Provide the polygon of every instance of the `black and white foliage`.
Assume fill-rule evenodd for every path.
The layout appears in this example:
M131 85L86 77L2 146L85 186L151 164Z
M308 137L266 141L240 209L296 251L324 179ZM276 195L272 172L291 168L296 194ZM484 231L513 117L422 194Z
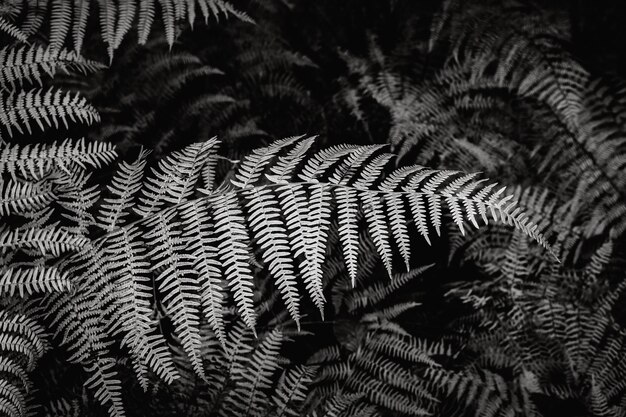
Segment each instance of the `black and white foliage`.
M42 1L0 1L0 301L0 414L10 416L42 415L381 416L550 416L565 412L597 416L626 416L626 331L623 326L624 254L626 90L619 70L598 72L591 53L575 49L582 30L579 3L570 9L506 0L476 3L451 0L422 6L401 1L353 2L228 1L224 0Z

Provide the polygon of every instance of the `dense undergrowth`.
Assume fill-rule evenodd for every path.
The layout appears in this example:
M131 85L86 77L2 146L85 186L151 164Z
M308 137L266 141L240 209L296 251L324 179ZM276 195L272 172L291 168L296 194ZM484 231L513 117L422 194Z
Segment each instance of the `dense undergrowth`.
M623 307L626 180L626 97L620 8L607 3L603 9L584 2L481 1L292 1L152 0L0 1L0 414L21 415L420 416L626 416L626 312Z

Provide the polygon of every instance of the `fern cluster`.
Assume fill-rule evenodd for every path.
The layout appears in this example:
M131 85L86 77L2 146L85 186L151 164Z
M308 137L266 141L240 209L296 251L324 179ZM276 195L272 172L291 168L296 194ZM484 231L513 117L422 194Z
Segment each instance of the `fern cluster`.
M424 2L326 2L187 0L94 1L23 1L0 3L0 255L0 415L42 415L449 416L549 416L568 408L595 416L625 415L623 299L624 279L624 85L619 73L599 71L591 55L576 48L581 28L575 18L554 5L532 6L508 0Z

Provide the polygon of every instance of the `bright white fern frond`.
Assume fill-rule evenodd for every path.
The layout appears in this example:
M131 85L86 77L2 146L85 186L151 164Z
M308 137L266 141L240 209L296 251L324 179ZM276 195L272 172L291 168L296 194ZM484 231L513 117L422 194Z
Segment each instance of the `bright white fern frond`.
M17 293L22 297L36 293L52 292L57 291L64 291L70 289L70 282L68 273L57 268L37 266L30 267L18 266L8 266L10 267L0 269L0 295L5 295L12 296Z
M257 242L263 251L263 260L268 266L270 273L274 277L289 312L300 328L299 300L298 291L296 285L296 271L291 254L287 229L281 215L276 195L273 190L259 187L251 190L245 194L248 203L249 215L248 221L252 232L257 238Z
M48 206L55 199L55 194L49 187L44 184L39 184L32 182L25 182L8 180L3 182L0 178L0 216L5 216L11 214L21 214L28 211L40 210Z
M218 144L214 137L211 140L190 145L181 151L176 152L160 161L157 169L152 168L152 176L147 177L142 187L138 205L133 210L143 218L157 212L167 205L177 205L189 198L196 189L195 185L199 177L201 170L209 155L209 150Z
M115 364L114 360L109 358L98 358L96 362L87 367L86 370L92 376L85 382L85 386L95 391L95 398L103 404L109 404L108 412L110 416L119 417L124 417L125 415L121 397L121 381L114 378L115 374L113 368Z
M322 270L333 211L337 214L346 263L352 278L358 272L356 255L359 242L356 219L361 211L375 246L388 272L392 275L396 248L406 264L410 262L409 228L411 219L421 235L428 238L429 227L440 228L445 211L449 212L454 223L462 230L466 221L477 227L478 216L487 222L487 215L513 225L546 247L546 242L533 223L511 203L511 196L502 197L503 190L459 172L430 170L418 167L398 170L387 176L382 169L387 157L379 158L368 148L342 147L320 152L306 160L300 155L303 151L297 143L302 138L294 137L273 144L244 159L233 183L242 190L214 191L208 196L188 201L205 158L202 149L211 145L194 144L161 164L163 172L145 183L156 193L152 198L143 197L145 220L140 225L151 230L150 236L157 238L157 229L161 232L158 239L172 239L170 244L158 243L150 257L158 270L176 259L178 277L165 286L169 290L179 280L187 281L187 275L200 276L205 289L196 286L186 328L193 329L200 310L200 297L208 310L204 310L218 334L223 334L220 270L223 274L247 325L254 326L253 295L253 276L250 262L252 241L259 245L270 273L276 281L293 318L297 321L299 300L297 276L301 276L313 301L321 308L323 304ZM182 231L187 238L203 236L191 252L179 243ZM352 164L365 153L372 163ZM326 181L336 181L356 179L354 185ZM159 200L173 206L165 210ZM292 180L303 177L312 180L301 182ZM217 291L213 299L207 292ZM288 180L285 172L292 172Z
M295 136L285 139L279 140L266 147L260 148L253 151L250 155L246 156L240 164L231 182L236 188L244 188L255 185L261 178L269 163L273 159L278 155L280 151L291 145L304 136Z
M145 255L153 261L152 270L158 273L156 280L157 286L160 292L164 296L163 303L168 310L176 330L184 348L190 359L195 371L200 377L205 378L200 349L199 317L200 309L200 295L194 280L195 275L190 254L186 253L184 242L181 238L181 225L173 219L174 213L160 213L145 225L151 230L145 237L153 249Z
M143 156L133 165L122 165L110 190L118 198L100 211L120 220L136 211L131 221L122 221L70 259L74 307L53 314L75 359L87 364L102 376L103 370L93 365L104 357L110 336L123 335L123 345L130 350L134 369L142 385L149 384L149 369L168 382L178 378L164 338L158 333L153 308L156 293L162 297L159 308L171 321L176 339L197 376L211 379L204 366L200 330L204 319L226 350L234 349L226 330L226 296L230 292L244 324L254 331L257 319L255 290L255 248L260 249L260 254L293 320L300 319L300 286L304 286L314 304L324 311L323 272L333 219L337 218L340 231L336 239L342 246L352 276L364 267L354 255L366 236L355 232L364 222L376 249L390 275L400 259L410 267L411 257L408 237L413 227L426 238L431 228L439 229L449 214L457 227L478 226L478 217L487 222L487 214L514 226L546 246L545 239L499 188L458 171L439 171L418 167L400 168L388 174L384 169L391 155L379 153L380 147L341 146L311 154L312 138L293 137L269 145L243 159L230 185L198 194L198 179L216 142L195 143L163 160L137 192L144 164ZM365 321L372 331L394 332L402 337L371 340L373 351L433 365L421 347L404 344L404 334L390 320L417 305L412 302L385 309ZM2 236L7 248L20 244L23 232L5 231ZM82 337L66 326L77 320L95 329ZM98 394L110 404L115 404L114 385ZM387 290L392 291L422 271L399 277ZM373 288L371 304L386 293L385 286ZM370 399L390 405L395 395ZM84 311L86 305L99 305L104 313ZM56 296L53 311L68 302ZM251 377L261 383L267 370L259 369L260 375ZM359 377L352 383L355 390L366 381ZM132 205L134 194L140 193L138 208ZM392 409L399 411L413 409L407 404ZM34 234L31 239L48 237ZM364 304L354 299L353 306Z
M59 143L27 145L16 145L4 144L0 145L0 173L8 172L13 177L20 175L26 178L41 178L47 175L55 168L68 172L70 167L75 164L83 168L87 166L98 168L114 160L116 153L112 144L101 142L87 142L83 139L75 140L67 139Z
M221 274L221 267L215 232L215 225L209 215L209 209L205 201L194 201L181 211L182 223L184 224L182 237L190 242L189 247L194 270L200 279L200 296L202 309L207 320L222 345L226 344L224 313L226 309L225 296L225 290L226 284Z
M89 240L83 236L73 234L62 228L51 228L45 229L31 228L29 229L20 229L8 230L0 233L0 250L15 250L19 249L24 250L35 250L43 254L51 254L56 257L63 253L78 250L89 243Z
M234 293L235 302L244 321L249 326L254 328L256 321L256 315L253 308L253 277L249 262L249 252L250 240L243 213L239 205L237 195L232 191L219 196L212 196L210 201L214 207L215 230L217 235L217 244L219 256L229 286Z
M38 45L16 47L10 46L0 49L0 86L13 88L22 86L28 83L42 85L42 77L44 73L52 78L58 69L64 71L77 70L83 73L93 72L104 68L99 63L85 59L73 51L45 48Z
M150 151L141 150L137 160L132 163L120 162L117 170L111 182L107 187L112 197L103 198L103 203L99 210L98 219L103 228L108 231L114 230L121 223L123 223L125 218L134 204L134 198L136 194L140 189L146 163L146 159Z
M51 88L46 90L34 89L29 91L21 90L16 93L7 93L0 92L0 122L12 137L15 129L21 134L25 134L24 129L31 135L33 121L43 131L47 127L53 127L58 128L60 120L65 128L68 129L68 117L73 123L80 122L89 125L100 120L97 110L82 97L60 90Z

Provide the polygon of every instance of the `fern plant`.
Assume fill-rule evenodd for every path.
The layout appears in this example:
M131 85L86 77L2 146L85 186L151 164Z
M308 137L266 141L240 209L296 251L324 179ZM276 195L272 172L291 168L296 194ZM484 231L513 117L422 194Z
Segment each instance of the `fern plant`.
M369 2L195 1L143 1L11 2L0 4L0 90L0 411L8 415L309 415L552 415L570 405L594 415L623 415L622 247L624 82L579 48L581 23L556 5L533 5L507 0L476 4L451 0L441 3ZM233 15L242 21L193 29L197 19ZM512 196L486 179L475 170L515 188ZM104 59L104 48L111 64L106 67L79 54ZM291 135L308 131L320 133L319 137Z
M72 353L71 360L79 361L92 376L86 383L115 416L123 414L118 383L115 379L109 350L110 340L121 337L121 346L129 348L139 380L145 382L148 368L167 381L177 378L165 341L156 331L151 306L158 301L172 322L175 333L195 372L204 378L198 318L203 315L222 344L226 343L224 320L224 287L228 286L244 323L254 331L256 322L252 293L254 283L250 261L252 242L259 246L263 261L277 284L284 302L296 324L300 320L297 276L301 276L311 299L323 313L321 269L334 201L336 201L341 231L351 227L353 205L363 211L368 230L386 269L390 274L394 263L392 247L396 246L406 264L410 263L407 231L408 205L421 234L428 237L428 223L439 229L443 207L449 209L454 222L462 228L465 216L477 226L477 216L487 222L487 215L504 220L546 245L542 235L494 184L486 185L458 172L429 170L420 167L402 168L385 175L384 167L391 155L379 154L379 147L338 146L307 156L314 138L291 137L257 150L243 160L232 177L215 189L197 188L200 176L211 168L210 159L215 157L216 140L194 144L161 160L144 180L145 151L134 164L121 164L97 216L90 215L89 208L97 205L98 195L83 181L85 164L98 165L111 159L113 151L105 146L88 147L74 157L66 144L53 146L40 151L6 149L2 163L5 171L18 178L48 179L68 191L78 191L74 201L63 208L72 208L73 214L66 217L74 226L45 230L46 219L36 227L6 230L0 240L10 253L34 256L59 255L70 250L77 253L61 259L61 272L71 275L72 292L56 292L43 299L53 327ZM360 240L349 232L340 236L350 277L355 277L357 259L350 253ZM199 191L206 196L193 198Z

